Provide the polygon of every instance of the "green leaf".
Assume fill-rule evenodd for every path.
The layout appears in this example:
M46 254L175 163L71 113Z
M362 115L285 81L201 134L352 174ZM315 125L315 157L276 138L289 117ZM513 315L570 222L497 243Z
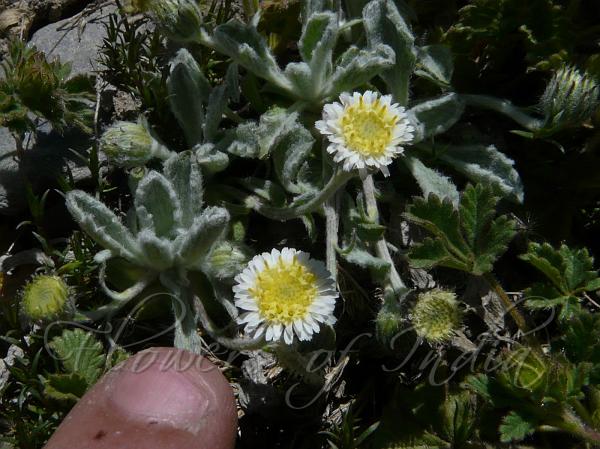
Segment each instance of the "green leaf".
M339 59L336 65L336 69L331 78L331 85L328 94L334 96L342 92L355 90L354 88L361 86L369 81L384 70L393 66L395 59L393 50L388 45L376 45L369 49L359 49L352 45Z
M222 85L213 89L209 97L205 121L203 126L204 136L204 142L211 142L216 139L221 121L224 113L227 108L227 85Z
M72 373L68 374L50 374L44 383L44 395L52 399L72 403L77 402L86 392L89 386L88 382L83 377L76 373Z
M461 270L477 275L481 275L491 271L494 263L506 249L515 232L515 226L513 221L504 216L494 218L497 199L490 188L479 185L475 187L468 185L461 198L459 210L456 210L448 199L442 201L432 193L427 199L417 198L408 208L405 217L410 221L428 230L433 236L413 246L409 255L411 265L422 268L428 268L438 265Z
M204 104L208 101L212 89L201 69L191 54L185 49L180 49L171 63L170 73L167 80L167 84L171 109L178 121L184 132L188 145L192 146L203 141Z
M464 391L459 394L449 395L445 401L441 408L442 416L442 429L444 438L452 443L452 447L463 447L467 441L471 439L475 430L477 415L477 409L474 395L467 391Z
M241 66L258 76L267 80L280 84L286 84L287 81L283 75L266 41L253 24L245 24L233 19L232 21L217 26L214 32L213 37L217 49L230 57Z
M133 261L140 255L140 250L131 232L120 222L119 218L102 203L88 194L82 191L72 191L67 193L67 199L66 204L69 211L75 220L85 232L103 247L109 250L114 254Z
M593 269L593 258L586 249L572 249L563 244L558 250L546 243L541 244L531 243L526 254L520 255L521 259L529 263L543 273L548 282L544 284L535 284L525 292L527 297L526 306L535 309L543 308L548 309L560 308L560 319L568 319L579 310L580 299L586 291L594 290L599 281L598 272Z
M201 214L203 206L203 180L201 171L194 155L190 152L183 152L175 155L170 158L165 162L163 170L164 176L171 184L173 188L181 206L181 224L184 229L189 228L193 222L193 220Z
M401 104L405 105L408 100L408 90L409 80L413 72L416 58L415 56L414 37L409 27L392 0L376 0L368 3L363 10L363 19L368 43L371 48L383 45L390 46L395 55L393 65L382 71L381 75L394 99Z
M365 269L368 269L376 279L382 282L385 280L390 269L389 263L382 259L375 257L366 249L357 246L347 253L342 253L342 257L349 262Z
M182 214L181 205L173 186L166 177L155 171L151 171L141 180L136 190L134 203L136 208L137 217L142 228L152 229L157 237L167 237L174 236L178 227L181 226L181 220Z
M426 78L443 87L449 86L451 82L454 68L452 53L449 47L442 45L431 45L417 48L417 54L418 58L416 74L422 77Z
M322 71L323 74L331 72L332 59L332 55L337 39L337 33L338 29L337 24L338 20L336 15L330 12L312 14L308 19L304 27L302 35L298 44L301 55L304 61L308 63L313 70L317 69Z
M425 101L414 106L407 112L415 129L415 143L420 141L433 137L446 131L459 121L465 109L465 103L457 94L451 93L435 99Z
M523 186L519 175L514 166L514 161L509 158L499 151L492 145L487 146L479 145L468 145L466 146L446 146L442 148L438 155L440 159L462 173L471 180L475 182L489 183L500 193L504 196L511 198L521 203L524 197Z
M102 346L91 333L86 332L80 329L75 329L71 330L64 330L61 335L54 338L49 345L61 362L65 370L69 373L80 375L90 387L96 381L102 373L105 362L105 358Z
M224 233L229 222L230 216L226 209L218 207L209 207L195 220L188 232L177 238L175 244L178 249L178 257L184 267L197 267L208 255L212 247Z
M518 412L513 411L503 418L502 423L499 428L500 434L500 440L504 443L508 443L512 441L520 441L529 435L534 433L537 423L529 417L526 417Z
M438 172L425 166L419 159L407 155L402 159L415 178L425 197L429 197L429 194L433 194L443 199L448 198L454 206L457 206L459 201L459 193L455 186L449 178L442 175Z

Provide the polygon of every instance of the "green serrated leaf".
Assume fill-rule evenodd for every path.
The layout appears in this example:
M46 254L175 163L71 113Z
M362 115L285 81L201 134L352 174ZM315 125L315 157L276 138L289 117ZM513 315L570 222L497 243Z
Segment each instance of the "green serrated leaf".
M68 374L50 374L44 383L44 394L48 397L55 400L73 403L78 401L85 393L89 387L89 383L83 377L76 373L72 373Z
M512 441L520 441L535 432L536 422L531 418L527 417L515 411L513 411L503 418L502 423L499 428L500 434L500 440L505 443L508 443Z
M519 257L537 268L548 280L548 284L535 284L525 292L528 298L526 305L531 308L553 309L558 307L560 311L559 318L564 320L569 319L580 310L580 299L585 291L593 290L599 279L597 271L593 269L593 259L586 249L572 249L563 244L558 250L546 243L541 244L531 243L526 254Z
M476 275L480 275L490 272L494 263L506 249L515 232L515 226L513 221L504 216L494 219L496 200L490 187L476 186L468 186L461 198L459 212L454 208L449 200L441 201L436 195L430 194L427 200L418 197L408 208L404 216L410 221L428 230L434 237L412 246L409 256L412 265L416 267L429 267L440 265L469 272Z
M96 339L92 334L79 329L65 330L60 336L56 337L50 342L49 346L53 350L67 372L81 376L89 386L96 382L102 373L105 362L105 358L102 345Z

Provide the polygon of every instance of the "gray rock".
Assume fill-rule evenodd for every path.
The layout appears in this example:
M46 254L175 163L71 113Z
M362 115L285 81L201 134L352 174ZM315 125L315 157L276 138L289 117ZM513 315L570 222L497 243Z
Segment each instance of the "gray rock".
M72 75L95 72L98 68L97 58L98 50L105 36L105 29L104 24L108 19L109 14L117 11L116 6L106 6L88 14L83 14L54 23L40 29L32 36L30 43L46 53L49 58L58 57L62 62L71 61L73 70Z
M0 215L15 215L23 211L26 207L26 180L30 182L34 190L44 190L54 185L57 177L61 175L66 175L70 172L75 181L81 181L91 176L89 170L80 155L85 155L90 145L90 138L77 131L73 131L62 136L46 128L39 131L35 143L25 150L25 155L22 161L18 162L15 158L16 152L14 142L7 129L0 127Z

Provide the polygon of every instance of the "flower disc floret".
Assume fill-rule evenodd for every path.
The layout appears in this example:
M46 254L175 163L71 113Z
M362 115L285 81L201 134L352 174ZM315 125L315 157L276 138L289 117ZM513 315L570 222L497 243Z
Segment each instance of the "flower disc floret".
M325 105L323 112L323 119L314 124L322 134L326 135L330 143L327 150L333 157L335 162L340 163L345 171L350 171L357 168L363 175L369 169L380 169L386 176L390 175L387 167L396 156L403 153L402 145L412 142L414 128L410 123L404 108L392 102L391 96L382 96L370 90L362 94L356 92L352 95L345 93L340 96L340 101Z
M280 251L276 249L254 257L243 271L236 278L236 284L233 289L235 296L235 305L243 311L237 321L245 327L245 332L259 338L263 333L267 341L279 341L282 337L286 344L292 344L295 335L301 341L311 339L314 333L320 332L320 324L335 324L335 318L333 314L338 295L334 282L322 262L312 260L307 253L288 248Z

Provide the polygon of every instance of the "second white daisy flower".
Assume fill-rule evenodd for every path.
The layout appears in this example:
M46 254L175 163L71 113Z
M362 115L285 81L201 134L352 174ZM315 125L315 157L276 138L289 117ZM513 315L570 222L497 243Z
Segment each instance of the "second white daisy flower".
M236 284L233 288L235 295L235 305L244 311L238 318L238 323L245 326L245 332L256 338L264 334L266 341L279 341L282 337L286 344L292 344L295 335L301 341L310 340L314 334L319 332L322 324L331 325L335 323L334 310L338 294L335 287L335 283L323 263L309 258L307 253L284 247L281 251L274 249L270 252L255 256L248 265L236 278Z
M341 163L344 170L349 171L357 168L361 174L365 176L367 169L378 169L386 176L390 176L387 167L397 155L403 153L402 145L410 143L413 139L414 128L410 123L404 108L392 102L392 97L388 95L380 97L378 93L372 91L368 91L363 94L356 92L351 95L347 93L340 94L340 102L325 104L323 112L323 119L316 122L315 126L322 134L326 135L330 143L327 150L333 157L335 162Z

